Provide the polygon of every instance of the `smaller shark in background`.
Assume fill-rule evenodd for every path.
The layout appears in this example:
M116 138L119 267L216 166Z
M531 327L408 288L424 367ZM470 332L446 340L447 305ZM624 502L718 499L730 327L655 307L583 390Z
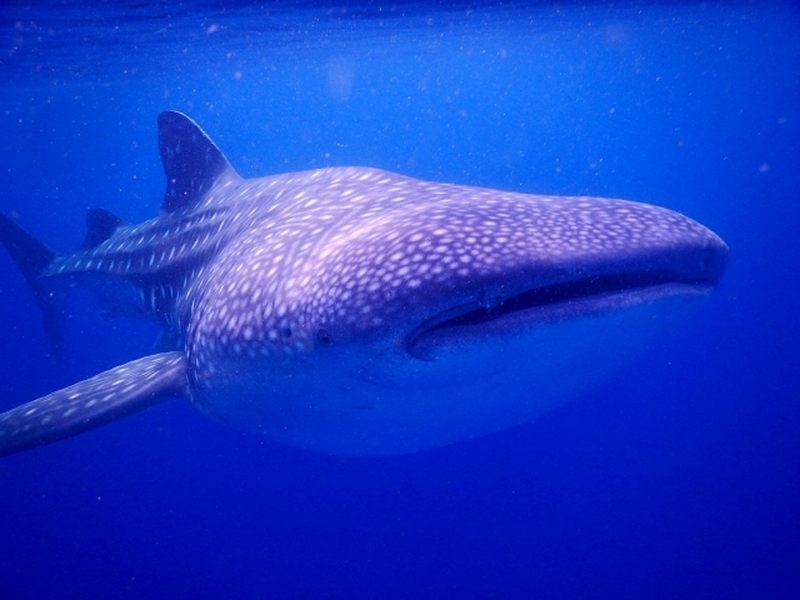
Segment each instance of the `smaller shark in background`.
M277 440L320 451L348 455L377 455L410 452L471 438L522 423L588 389L628 358L652 332L710 292L723 274L729 249L717 235L689 218L662 208L615 199L531 195L423 181L372 168L346 166L243 180L204 132L185 115L168 110L158 117L158 141L168 183L160 217L132 226L104 210L89 211L87 237L78 251L62 257L22 230L11 217L0 215L0 238L32 288L53 347L60 348L63 313L58 301L63 283L115 282L97 287L102 304L124 313L133 310L160 321L167 351L140 358L0 414L0 454L9 454L71 436L169 399L184 399L209 417Z

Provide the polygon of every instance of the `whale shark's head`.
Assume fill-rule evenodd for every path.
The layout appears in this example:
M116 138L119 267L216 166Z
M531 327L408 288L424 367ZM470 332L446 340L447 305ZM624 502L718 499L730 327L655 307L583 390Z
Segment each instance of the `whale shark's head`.
M342 453L388 453L429 446L521 422L591 386L598 378L628 358L653 329L661 328L688 303L705 296L722 275L727 257L727 246L709 230L674 211L613 199L537 196L421 181L373 169L337 168L244 181L236 191L271 216L248 223L246 233L231 242L186 295L197 316L187 338L187 352L199 390L195 403L214 417L302 445ZM353 421L358 422L364 436L352 438ZM257 384L241 373L262 372Z

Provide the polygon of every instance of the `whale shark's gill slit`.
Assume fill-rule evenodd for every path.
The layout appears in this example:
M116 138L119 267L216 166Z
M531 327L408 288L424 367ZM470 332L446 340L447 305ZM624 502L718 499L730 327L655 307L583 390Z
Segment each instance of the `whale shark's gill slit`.
M552 306L629 292L651 289L664 285L675 284L703 288L714 284L702 279L687 278L673 271L667 270L658 270L598 275L549 285L531 289L507 298L492 308L474 305L458 307L431 318L417 328L408 338L407 347L411 349L421 336L462 327L472 327L481 325L521 311Z

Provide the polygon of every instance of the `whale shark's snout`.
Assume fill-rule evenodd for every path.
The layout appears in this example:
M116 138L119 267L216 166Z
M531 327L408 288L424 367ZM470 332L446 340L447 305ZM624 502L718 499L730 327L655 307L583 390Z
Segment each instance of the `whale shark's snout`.
M506 264L499 264L500 271L491 281L482 281L482 273L471 274L474 288L468 301L450 306L419 323L406 338L406 347L410 354L424 360L431 359L433 348L467 339L478 340L484 336L536 326L550 321L577 318L675 297L700 297L709 293L722 277L728 261L728 247L716 234L686 217L664 209L617 200L593 199L593 203L608 203L624 214L646 211L651 222L651 232L642 232L639 219L628 221L633 231L618 226L612 231L592 232L594 225L584 211L578 211L579 218L571 225L572 233L597 246L609 242L610 236L627 239L627 245L610 244L612 250L606 253L577 252L573 255L562 255L556 260L534 253L526 260L513 260ZM560 198L562 208L569 210L570 199ZM636 245L639 239L649 239L645 246ZM659 231L656 241L649 237L652 231ZM577 199L577 204L586 206L586 199Z

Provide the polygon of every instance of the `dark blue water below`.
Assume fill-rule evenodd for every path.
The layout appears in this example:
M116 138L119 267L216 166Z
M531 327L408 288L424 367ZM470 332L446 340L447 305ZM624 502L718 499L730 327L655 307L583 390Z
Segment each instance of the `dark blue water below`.
M65 442L0 460L0 598L800 598L800 320L797 315L800 201L800 12L790 4L741 2L726 4L506 5L372 5L365 9L312 5L132 3L124 9L12 4L0 8L0 208L60 251L81 243L86 209L103 206L134 222L157 215L165 184L156 146L155 117L165 108L185 111L205 127L243 175L252 176L332 165L365 164L428 179L531 192L626 197L683 211L718 232L732 248L728 273L714 295L686 327L653 345L635 362L582 398L523 426L470 442L401 457L362 459L332 457L300 451L217 425L181 403L167 404ZM151 351L158 327L145 321L100 319L90 295L80 292L71 300L64 361L51 360L35 303L9 257L0 252L0 407L5 409Z

